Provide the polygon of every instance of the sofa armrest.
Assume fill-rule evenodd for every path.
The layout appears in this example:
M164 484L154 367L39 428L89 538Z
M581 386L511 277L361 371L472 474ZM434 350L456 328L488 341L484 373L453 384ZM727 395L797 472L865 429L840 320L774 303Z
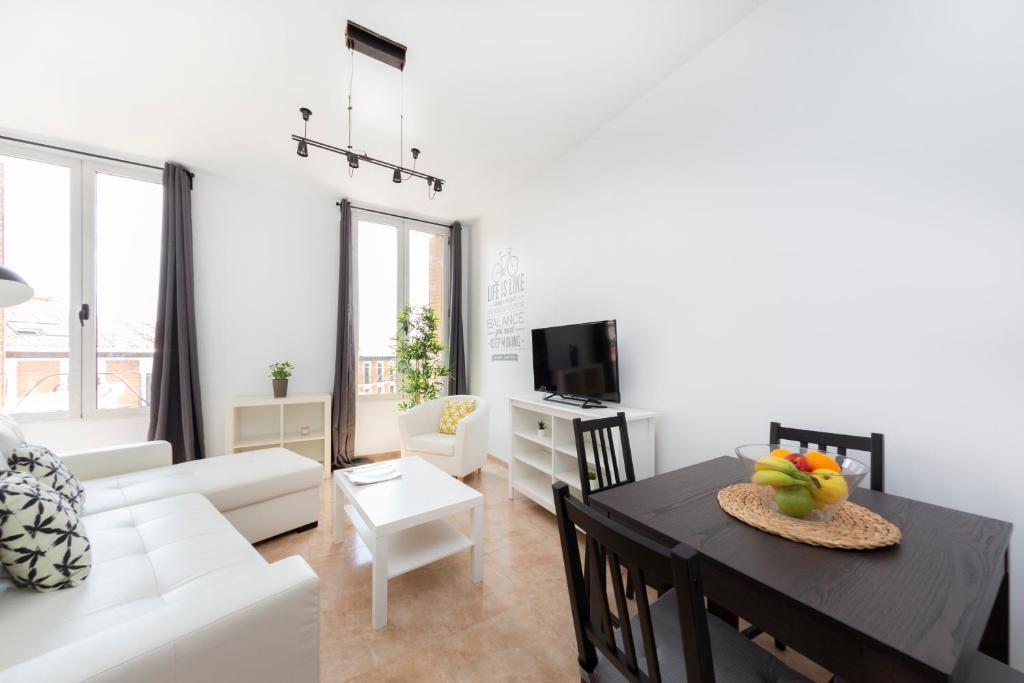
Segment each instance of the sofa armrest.
M5 683L35 683L42 681L109 683L129 681L211 683L225 681L319 683L319 579L302 557L292 556L268 566L258 565L243 569L217 586L167 603L165 607L120 624L0 672Z
M477 408L459 421L456 427L455 456L461 458L465 470L477 469L485 464L488 444L489 420L489 406L482 401L478 401Z
M172 465L172 447L167 441L149 441L112 447L58 454L74 475L83 481Z

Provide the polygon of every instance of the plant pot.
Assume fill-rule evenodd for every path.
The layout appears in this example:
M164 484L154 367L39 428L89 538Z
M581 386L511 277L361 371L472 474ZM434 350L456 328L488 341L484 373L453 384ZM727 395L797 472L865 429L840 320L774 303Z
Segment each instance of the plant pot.
M272 379L273 389L274 398L283 398L287 396L288 379Z
M548 429L543 430L539 429L537 431L537 435L539 439L544 440L548 439L550 433Z

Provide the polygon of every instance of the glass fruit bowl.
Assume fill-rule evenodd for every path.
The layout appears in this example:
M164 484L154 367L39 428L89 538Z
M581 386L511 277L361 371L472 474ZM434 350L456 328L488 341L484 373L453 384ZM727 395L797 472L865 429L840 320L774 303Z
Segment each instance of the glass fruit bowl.
M859 485L869 471L869 466L848 456L830 454L812 448L790 448L772 444L752 444L735 448L736 455L746 466L751 482L757 485L759 493L766 506L775 513L805 522L822 523L829 521L835 511L849 496L849 492Z

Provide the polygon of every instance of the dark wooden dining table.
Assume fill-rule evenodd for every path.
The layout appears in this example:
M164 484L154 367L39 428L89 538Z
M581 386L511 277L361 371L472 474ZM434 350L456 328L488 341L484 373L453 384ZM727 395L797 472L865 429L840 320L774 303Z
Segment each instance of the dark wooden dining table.
M903 541L897 546L872 550L839 550L796 543L754 528L728 515L718 504L717 492L724 487L748 479L749 474L739 459L724 456L590 496L590 503L620 522L669 546L683 542L701 551L704 561L702 567L706 596L718 615L730 620L740 616L851 683L961 681L979 650L1001 662L1009 661L1009 577L1008 554L1011 523L861 488L851 493L851 500L883 516L901 529Z

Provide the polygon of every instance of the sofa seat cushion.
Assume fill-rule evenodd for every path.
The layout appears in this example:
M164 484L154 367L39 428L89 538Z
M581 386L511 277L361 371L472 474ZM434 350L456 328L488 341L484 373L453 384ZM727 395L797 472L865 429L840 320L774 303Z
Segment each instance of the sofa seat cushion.
M115 476L85 481L86 495L85 515L89 515L126 506L187 493L201 493L219 510L225 512L319 486L324 471L320 463L283 448L272 448L238 454L215 457Z
M0 581L0 667L7 667L83 638L105 628L130 620L223 582L229 582L240 569L267 566L261 556L205 498L195 493L118 509L81 518L92 544L93 567L89 578L79 587L45 594L18 588L9 579Z
M453 456L454 452L456 438L454 434L446 434L438 432L433 432L416 435L409 437L406 444L407 450L440 455Z

